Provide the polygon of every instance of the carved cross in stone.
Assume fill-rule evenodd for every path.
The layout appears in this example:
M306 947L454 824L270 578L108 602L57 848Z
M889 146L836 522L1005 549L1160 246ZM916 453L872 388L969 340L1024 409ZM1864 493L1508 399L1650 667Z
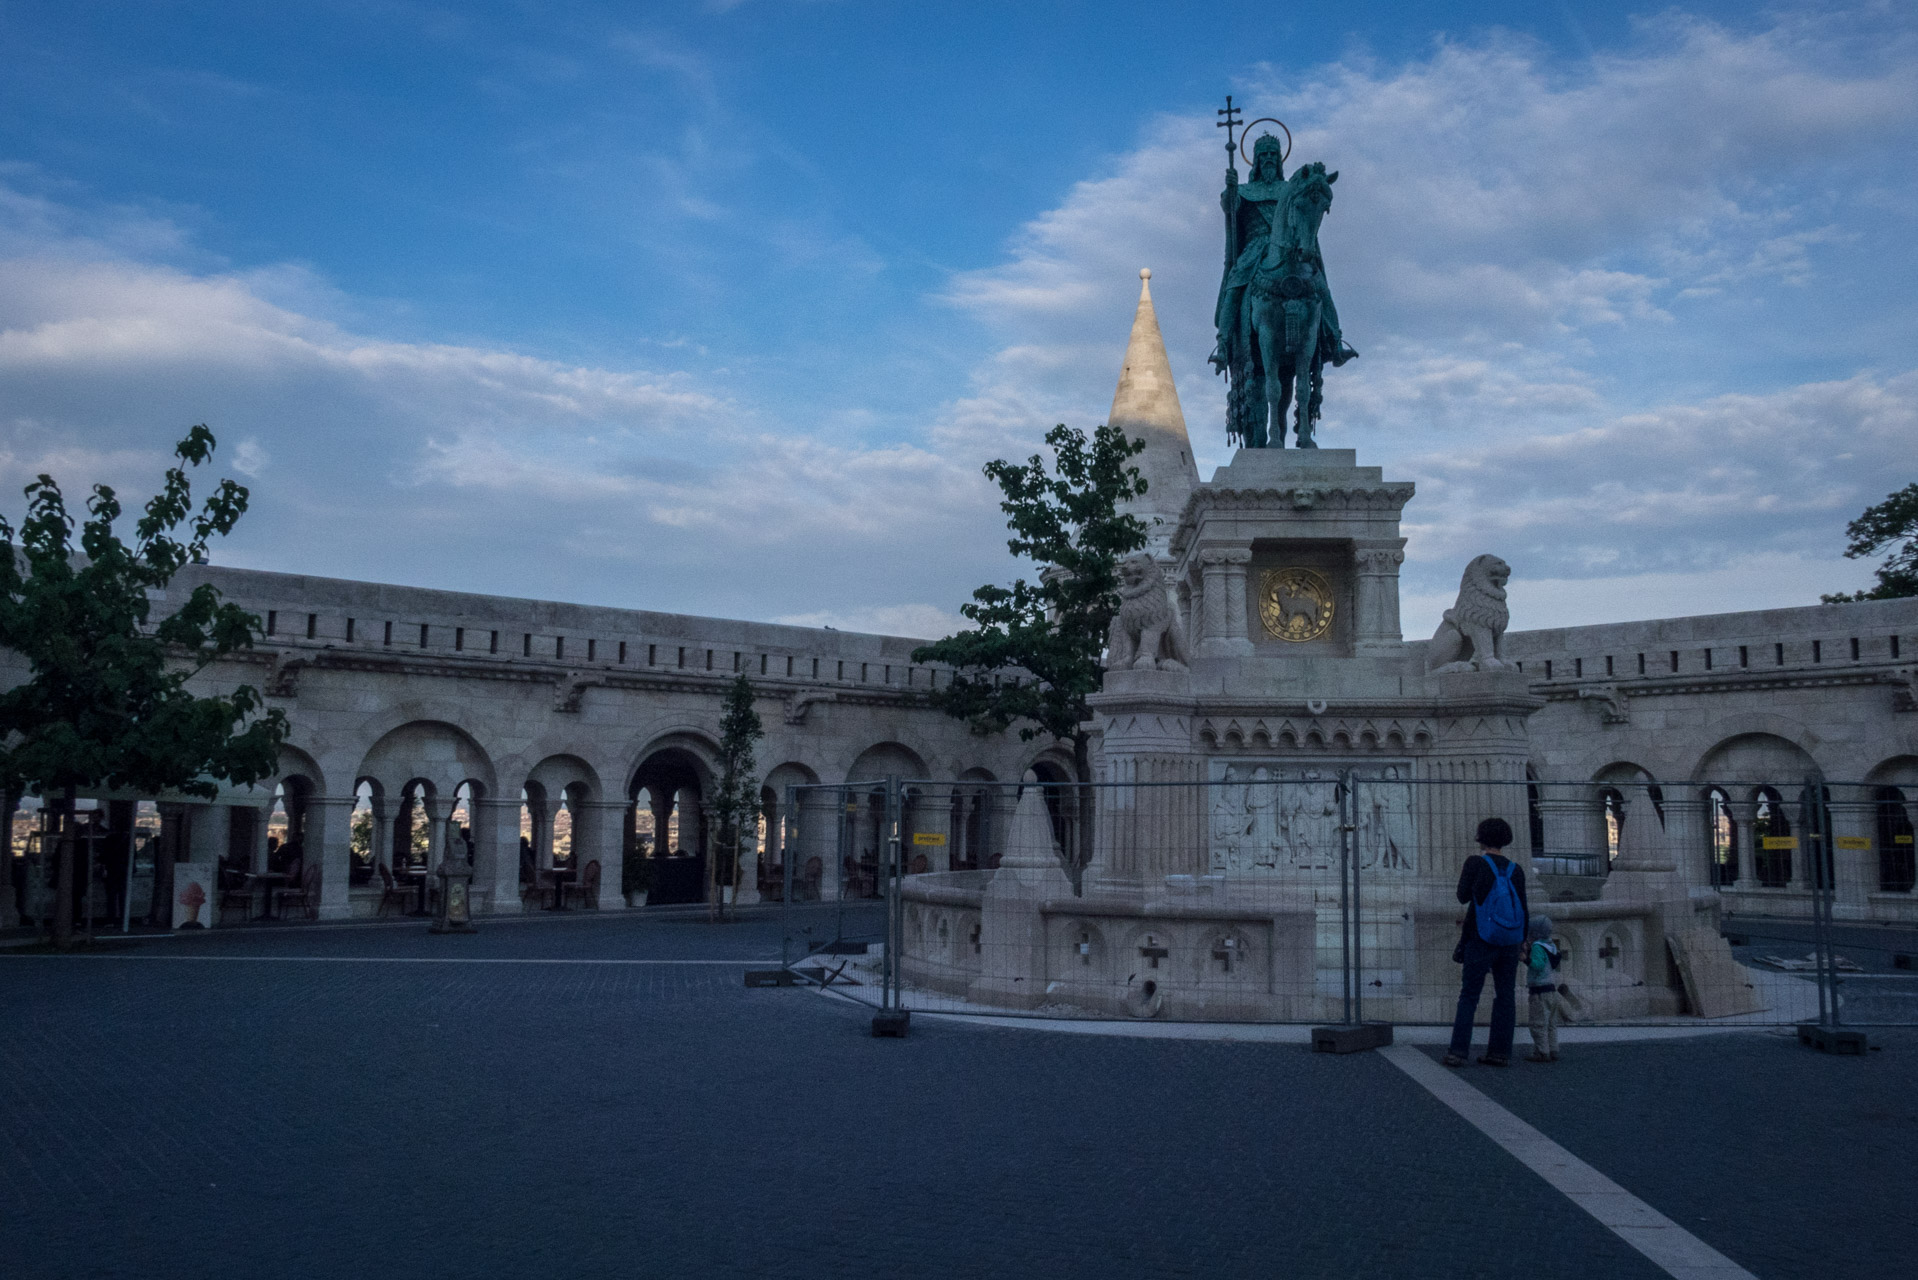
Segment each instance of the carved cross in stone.
M1227 937L1219 941L1212 953L1213 957L1220 961L1224 972L1231 973L1233 958L1237 952L1237 939L1232 937Z
M1608 935L1604 939L1597 955L1604 961L1607 970L1614 968L1614 959L1622 953L1615 940Z
M981 950L981 925L976 922L971 926L969 939L974 952L978 954Z
M1158 944L1154 937L1148 934L1144 945L1140 947L1140 955L1147 960L1151 968L1158 969L1160 960L1169 956L1168 949Z

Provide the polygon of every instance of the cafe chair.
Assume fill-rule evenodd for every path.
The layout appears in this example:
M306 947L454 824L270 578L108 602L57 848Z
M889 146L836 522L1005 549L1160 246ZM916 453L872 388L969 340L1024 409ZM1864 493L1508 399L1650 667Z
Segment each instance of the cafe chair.
M382 861L377 866L378 875L381 882L382 897L375 917L383 916L389 906L396 907L401 915L407 914L413 894L409 888L399 884L389 865Z
M224 922L228 907L237 904L241 910L241 922L248 922L254 917L255 890L250 876L236 876L222 889L219 902L220 916Z
M275 890L275 901L282 918L289 918L286 913L290 906L299 908L308 920L317 918L320 874L320 868L316 865L302 869L298 864L290 872L298 878L296 884Z
M578 897L582 905L597 906L601 877L601 863L595 859L587 862L579 878L575 881L564 886L567 898Z

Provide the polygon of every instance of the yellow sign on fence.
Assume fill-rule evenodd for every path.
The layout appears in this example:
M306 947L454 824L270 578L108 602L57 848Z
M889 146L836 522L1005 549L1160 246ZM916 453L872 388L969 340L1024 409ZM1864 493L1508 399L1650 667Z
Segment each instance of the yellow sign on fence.
M1798 846L1798 838L1791 836L1764 836L1761 847L1765 850L1795 850Z
M1838 836L1835 840L1836 847L1845 850L1868 851L1871 847L1871 841L1868 837L1850 836Z
M1900 845L1911 845L1914 841L1913 835L1909 834L1899 834L1893 836L1893 843Z
M936 833L913 833L913 844L917 846L945 846L947 838L944 834Z

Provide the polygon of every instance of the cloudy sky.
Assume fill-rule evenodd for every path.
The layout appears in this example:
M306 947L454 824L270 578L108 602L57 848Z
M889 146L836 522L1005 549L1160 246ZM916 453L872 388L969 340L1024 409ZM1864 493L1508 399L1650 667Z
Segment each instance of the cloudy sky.
M938 635L973 586L1015 574L983 462L1032 452L1051 423L1094 426L1108 409L1143 265L1147 267L1203 474L1225 461L1221 385L1204 362L1221 259L1219 102L1228 91L1342 174L1323 237L1345 331L1363 358L1330 375L1321 439L1416 484L1405 578L1407 634L1428 632L1471 555L1494 550L1513 563L1515 626L1541 626L1804 603L1869 580L1869 566L1841 559L1845 521L1918 473L1918 16L1904 3L1620 7L1617 3L1297 2L1266 13L1150 3L586 2L282 0L278 3L9 1L0 7L0 510L35 473L144 491L182 427L206 420L255 505L219 559L252 567L697 613Z

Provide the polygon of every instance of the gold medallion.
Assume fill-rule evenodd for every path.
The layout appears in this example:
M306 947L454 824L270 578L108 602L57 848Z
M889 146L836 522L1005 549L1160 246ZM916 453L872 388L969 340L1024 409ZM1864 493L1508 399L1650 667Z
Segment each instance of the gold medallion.
M1288 642L1303 642L1316 639L1326 634L1332 623L1335 605L1331 584L1323 575L1312 569L1296 567L1263 571L1259 578L1258 609L1263 628L1272 636Z

